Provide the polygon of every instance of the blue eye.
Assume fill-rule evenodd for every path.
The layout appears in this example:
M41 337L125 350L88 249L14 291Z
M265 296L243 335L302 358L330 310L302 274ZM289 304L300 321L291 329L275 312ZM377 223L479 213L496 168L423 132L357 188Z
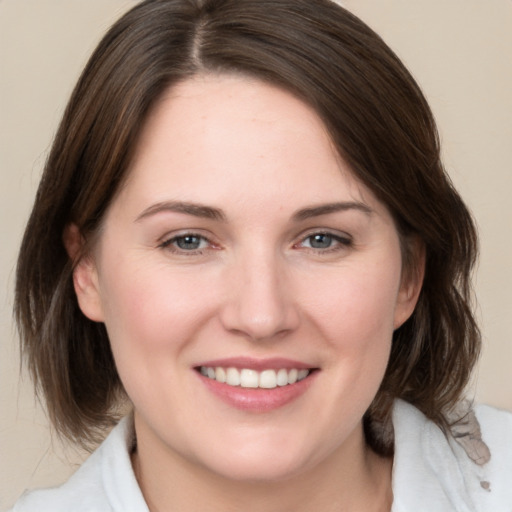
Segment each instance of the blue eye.
M338 236L331 233L326 233L318 232L310 235L303 239L299 246L308 248L319 251L324 251L340 249L351 245L351 240L347 237Z
M175 238L175 243L180 249L185 250L196 250L200 248L202 240L202 238L194 235L187 235Z
M207 239L199 235L193 234L186 234L177 236L165 241L161 246L178 252L178 251L189 252L200 251L208 247L209 243Z
M318 234L312 235L308 237L310 247L317 249L326 249L332 246L333 241L333 236L328 234L322 234Z

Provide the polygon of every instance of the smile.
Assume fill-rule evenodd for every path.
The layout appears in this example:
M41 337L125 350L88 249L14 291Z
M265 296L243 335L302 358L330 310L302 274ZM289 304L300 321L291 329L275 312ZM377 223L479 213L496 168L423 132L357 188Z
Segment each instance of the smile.
M295 368L287 369L266 369L262 371L258 371L253 369L239 369L232 367L214 367L202 366L198 369L202 375L208 378L233 387L272 389L278 387L284 387L300 381L306 378L310 373L311 369L299 369Z

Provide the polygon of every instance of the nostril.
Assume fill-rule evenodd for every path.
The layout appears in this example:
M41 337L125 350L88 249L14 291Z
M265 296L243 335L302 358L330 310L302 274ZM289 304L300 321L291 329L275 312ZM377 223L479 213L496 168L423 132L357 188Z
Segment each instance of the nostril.
M299 324L299 315L286 306L281 305L268 311L261 311L261 307L257 308L246 303L239 302L226 308L222 315L221 320L226 330L253 341L277 341L296 329ZM269 309L265 305L264 309Z

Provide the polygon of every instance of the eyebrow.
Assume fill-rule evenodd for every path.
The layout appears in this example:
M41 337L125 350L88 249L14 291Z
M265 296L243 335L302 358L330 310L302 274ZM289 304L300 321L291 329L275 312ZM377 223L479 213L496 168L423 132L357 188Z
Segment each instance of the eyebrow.
M135 221L138 222L150 216L163 212L168 212L181 213L197 217L226 222L226 216L220 209L191 202L173 201L166 201L157 203L147 208L137 217Z
M347 201L345 202L338 202L332 203L309 207L299 210L293 215L293 220L297 222L309 219L315 217L342 211L355 210L360 211L365 214L370 215L374 212L372 209L364 203L355 201Z
M225 214L221 209L191 202L173 201L166 201L157 203L145 209L134 221L137 222L162 212L168 212L181 213L201 218L219 221L226 222L227 218ZM301 209L294 213L291 220L298 222L312 218L342 211L353 210L360 211L368 215L372 214L373 210L363 203L355 201L347 201L324 204Z

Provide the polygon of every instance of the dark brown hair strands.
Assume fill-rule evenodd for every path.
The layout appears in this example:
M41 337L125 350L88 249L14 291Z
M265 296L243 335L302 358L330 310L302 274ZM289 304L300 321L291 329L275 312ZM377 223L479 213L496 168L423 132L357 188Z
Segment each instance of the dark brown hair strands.
M412 249L416 240L423 245L426 264L423 288L414 314L395 332L389 365L380 389L365 418L366 440L378 454L391 454L393 447L389 432L391 404L396 397L410 402L445 429L446 414L462 396L480 349L480 336L471 309L470 277L477 253L477 238L471 216L442 168L436 125L425 98L405 67L378 35L348 11L327 0L147 0L135 6L110 29L93 54L74 89L49 155L20 251L16 280L15 314L24 353L38 392L45 398L50 419L61 434L84 445L94 445L117 420L124 393L113 360L105 327L87 319L80 311L72 284L73 263L68 257L62 240L65 227L72 222L78 226L87 245L101 229L103 215L125 179L138 138L148 113L170 86L200 73L234 73L271 83L291 92L314 108L325 123L335 146L357 176L390 209L400 232L405 274L417 272L418 256Z

